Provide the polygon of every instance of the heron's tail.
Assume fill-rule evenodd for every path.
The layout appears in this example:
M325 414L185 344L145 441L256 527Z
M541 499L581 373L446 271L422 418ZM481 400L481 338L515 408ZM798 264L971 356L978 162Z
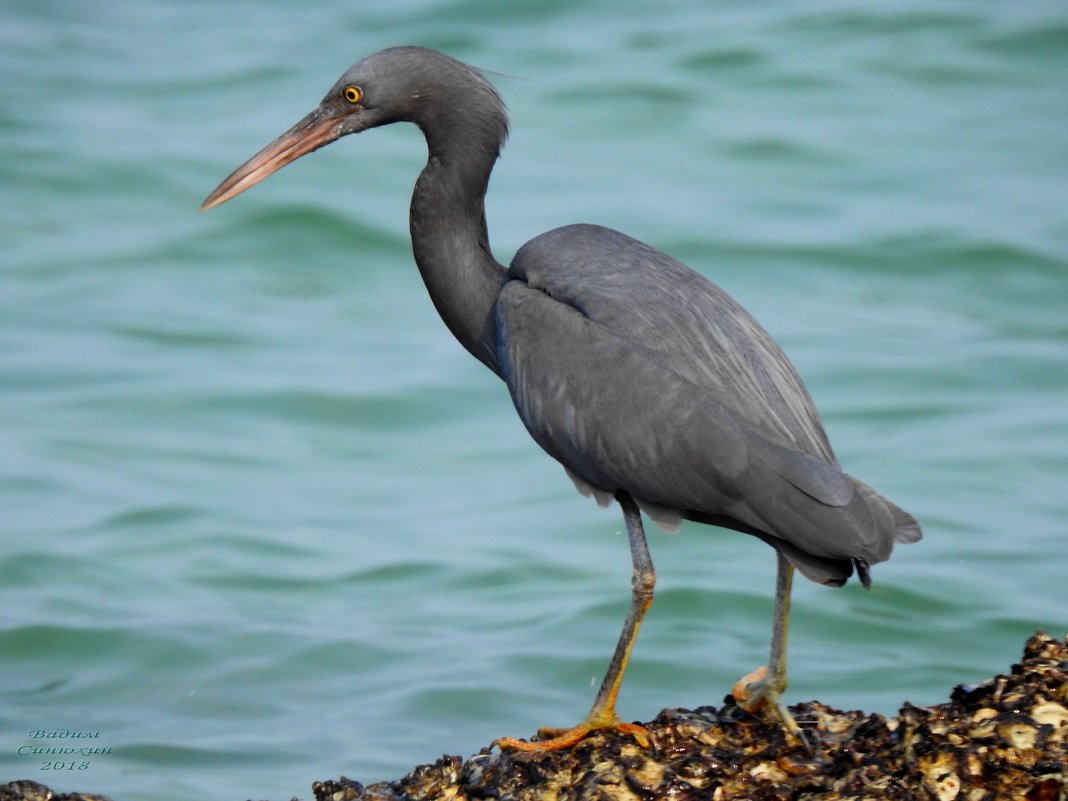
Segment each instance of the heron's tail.
M912 516L861 481L842 471L838 465L770 441L758 435L751 435L747 441L754 474L749 482L751 514L756 528L788 541L793 548L779 548L806 576L822 583L837 584L850 576L855 568L863 581L870 566L889 559L895 544L917 542L922 536L921 528ZM807 554L809 564L795 555L798 550ZM820 560L827 560L827 571L821 576Z
M893 542L907 544L918 542L922 537L922 530L914 517L859 480L851 477L856 490L873 510L875 517L879 517L878 511L884 511L891 516L893 523Z
M781 540L774 545L808 578L830 586L841 586L854 572L866 588L871 584L870 566L890 558L894 545L913 543L922 538L922 530L914 517L864 483L846 473L838 473L853 487L846 502L840 497L828 497L822 500L807 492L802 495L779 494L787 502L778 508L783 519L781 531L788 532L786 548ZM799 515L792 520L782 514L787 508Z

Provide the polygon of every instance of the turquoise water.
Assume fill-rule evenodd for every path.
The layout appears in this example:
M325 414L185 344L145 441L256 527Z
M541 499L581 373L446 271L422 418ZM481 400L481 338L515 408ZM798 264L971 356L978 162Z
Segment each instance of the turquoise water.
M305 159L223 208L197 215L196 205L228 172L310 109L352 60L388 44L424 43L489 69L510 107L514 128L487 199L492 242L502 262L533 234L577 220L612 225L674 254L720 283L764 321L806 377L843 464L919 517L928 536L876 568L873 590L796 587L789 698L890 713L903 701L939 703L951 687L1007 668L1032 630L1068 627L1068 90L1068 10L1059 2L665 4L626 2L152 3L9 1L0 6L0 188L0 533L0 780L26 778L129 800L287 798L340 773L371 782L446 753L470 754L493 738L576 721L587 710L627 609L630 565L620 517L578 497L560 469L526 437L501 384L455 344L433 311L410 258L407 197L426 152L417 131L394 127L353 137ZM619 703L625 719L651 718L663 707L718 704L735 679L766 659L774 560L765 545L737 534L688 524L678 537L649 531L660 584ZM19 749L73 742L110 753L45 758ZM32 731L100 733L66 741L30 737ZM48 759L76 763L74 770L40 770Z

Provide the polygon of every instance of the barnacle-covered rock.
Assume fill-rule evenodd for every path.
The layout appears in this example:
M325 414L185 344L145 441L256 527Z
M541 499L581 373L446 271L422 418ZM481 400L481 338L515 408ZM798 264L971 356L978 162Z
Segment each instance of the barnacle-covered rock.
M421 801L495 799L511 801L705 801L810 799L814 801L1009 801L1068 801L1068 643L1038 633L1026 643L1023 660L1008 673L979 685L955 687L948 703L925 709L906 703L895 718L832 709L816 702L794 705L790 710L818 752L813 758L800 745L787 743L780 726L743 712L730 696L722 707L667 710L645 725L653 737L653 747L644 750L628 738L612 732L596 733L567 751L536 754L483 751L465 762L448 756L399 780L372 785L351 796L332 796L316 788L316 801Z
M641 748L631 739L613 732L595 733L569 750L549 753L499 752L486 748L468 760L446 755L433 764L420 766L401 779L365 786L346 777L313 784L315 801L611 801L788 801L1068 801L1068 639L1060 642L1039 632L1026 643L1023 660L1007 673L979 685L955 687L948 703L924 709L905 702L896 718L835 710L816 702L794 705L790 710L815 749L815 756L785 738L781 725L745 713L729 695L722 707L666 710L645 726L653 736L651 748ZM34 782L23 781L0 786L0 801L109 801L102 796L58 795Z
M31 780L19 780L0 786L0 801L112 801L105 796L93 794L71 793L56 793L46 786Z

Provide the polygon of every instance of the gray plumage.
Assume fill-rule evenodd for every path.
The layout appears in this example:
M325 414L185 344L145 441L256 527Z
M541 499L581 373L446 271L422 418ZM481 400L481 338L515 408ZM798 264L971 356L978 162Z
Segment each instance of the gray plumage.
M603 504L619 499L627 522L635 568L635 594L627 626L589 722L606 719L655 579L635 504L666 529L674 530L683 518L729 528L759 537L780 552L780 572L771 665L776 680L758 689L774 702L785 686L785 629L792 564L811 580L838 587L856 570L867 585L869 566L889 558L894 544L920 540L921 530L911 516L839 467L808 392L790 362L765 330L725 292L675 259L616 231L593 225L571 225L542 234L521 247L507 270L492 257L483 205L489 177L507 133L507 116L499 95L477 70L438 52L405 46L375 53L349 69L312 113L237 170L207 198L204 209L222 203L293 160L344 135L397 121L415 122L426 136L429 157L412 194L410 224L414 255L434 305L459 342L506 383L519 416L535 441L564 467L578 488ZM779 713L790 732L799 730L782 706Z
M921 535L915 519L839 468L811 398L787 357L754 318L717 286L673 258L614 230L591 225L572 225L541 234L518 250L507 272L491 257L482 202L492 166L507 133L507 120L501 98L476 70L441 54L416 48L395 48L370 56L343 76L338 86L362 82L371 105L377 77L404 85L390 87L389 97L408 101L388 112L391 119L411 118L426 134L430 161L416 184L410 219L415 257L438 311L459 341L507 382L516 409L535 441L567 469L578 485L608 500L623 489L656 521L671 529L681 517L752 533L780 550L808 579L839 586L851 575L853 564L871 565L888 559L894 542L914 542Z
M575 225L548 232L527 243L516 255L494 307L499 370L509 387L517 410L534 439L583 483L609 496L622 489L668 528L679 516L755 534L778 548L809 578L826 584L839 585L851 575L853 559L868 565L888 559L894 541L910 542L920 537L914 519L839 468L812 402L793 366L763 328L722 290L674 259L618 232L596 226Z

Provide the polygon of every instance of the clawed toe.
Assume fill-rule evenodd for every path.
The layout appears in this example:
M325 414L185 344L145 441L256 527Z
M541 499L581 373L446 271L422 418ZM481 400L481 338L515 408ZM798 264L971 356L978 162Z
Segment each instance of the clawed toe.
M586 721L570 729L542 728L538 730L538 740L527 741L506 737L495 740L492 744L504 750L511 750L529 752L537 752L563 750L571 747L585 738L591 733L602 730L615 730L631 737L642 747L648 747L650 743L650 735L647 729L637 724L623 722L617 718L606 723Z
M799 742L811 756L815 755L814 749L790 712L780 699L786 685L784 678L770 673L766 667L760 667L735 683L732 694L739 707L750 714L769 713L780 722L788 738Z

